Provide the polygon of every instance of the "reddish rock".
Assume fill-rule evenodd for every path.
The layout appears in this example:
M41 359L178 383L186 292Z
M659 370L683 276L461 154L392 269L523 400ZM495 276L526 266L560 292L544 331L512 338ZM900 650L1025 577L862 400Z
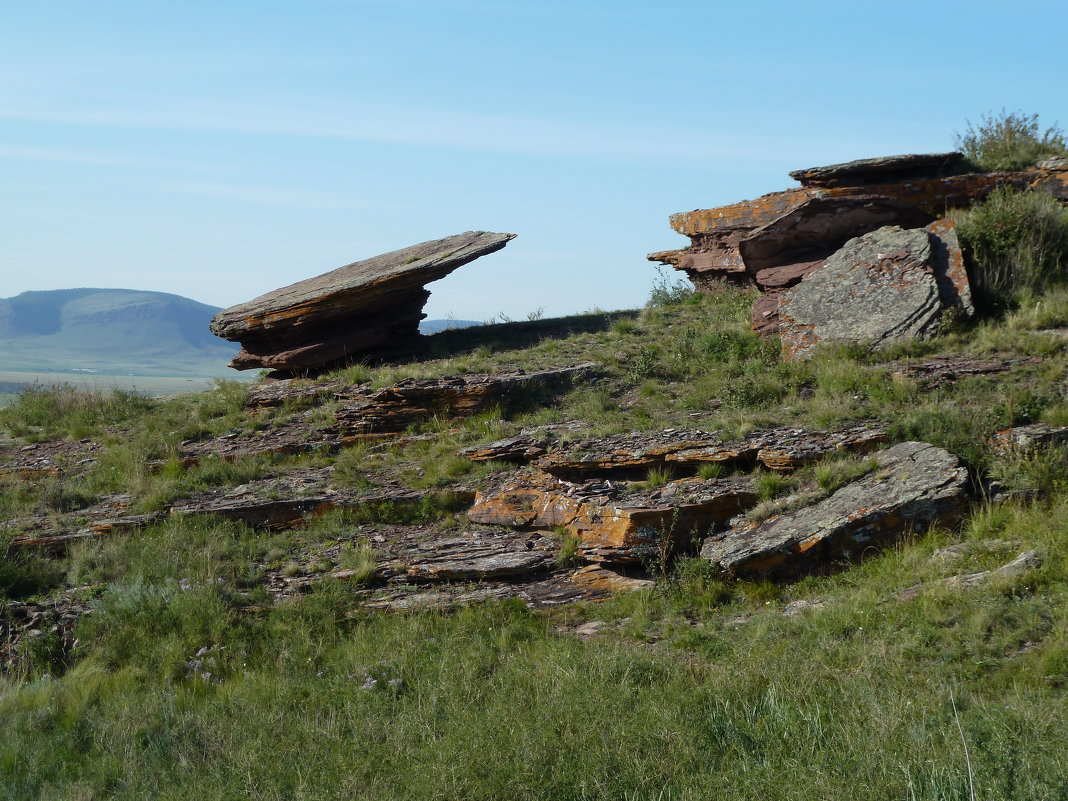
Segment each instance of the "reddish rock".
M220 311L211 322L211 331L220 337L241 343L242 349L229 365L237 369L264 368L281 371L314 371L362 358L374 358L412 352L419 343L418 325L429 293L424 285L442 278L467 263L504 247L516 235L475 231L427 242L355 263L273 291L248 302Z
M1038 449L1050 447L1068 447L1068 426L1057 426L1040 423L1036 423L1007 429L999 432L994 436L992 441L995 451L1003 455L1012 456L1024 455L1033 452Z
M979 201L997 187L1040 188L1068 201L1068 171L1056 162L1046 162L1030 171L942 176L952 165L954 154L927 154L873 159L796 172L808 185L732 205L671 215L672 228L692 240L688 248L650 254L649 258L683 271L698 289L707 289L723 281L759 286L761 272L770 289L785 287L818 264L849 239L888 224L915 227L926 225L954 207L967 207Z

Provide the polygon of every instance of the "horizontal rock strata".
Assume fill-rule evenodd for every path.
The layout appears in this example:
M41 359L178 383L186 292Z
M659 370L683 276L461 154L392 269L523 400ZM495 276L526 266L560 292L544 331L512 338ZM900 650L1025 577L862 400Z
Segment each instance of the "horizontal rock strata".
M757 498L747 484L720 480L682 479L655 490L640 492L628 491L622 484L596 480L579 485L562 481L538 472L518 473L496 491L478 493L467 517L475 523L523 528L561 528L580 540L579 550L584 558L596 561L623 563L643 562L655 557L666 537L671 541L670 552L754 504Z
M502 249L515 234L474 231L424 243L350 264L319 276L292 284L219 312L210 323L213 334L242 344L242 349L229 365L237 369L265 368L280 371L314 371L365 357L375 358L412 352L419 343L418 327L424 305L430 294L425 285L480 257Z
M995 187L1040 188L1062 198L1068 198L1068 171L1052 160L1028 171L976 174L946 175L960 168L960 153L939 153L870 159L791 173L806 185L737 204L671 215L672 229L692 240L688 248L650 254L648 258L683 271L699 290L726 281L773 291L793 285L852 238L891 224L908 228L921 227L944 215L948 208L967 207L985 198Z
M757 523L742 523L722 533L713 534L705 541L700 554L730 575L749 578L761 577L788 578L823 569L837 561L858 559L868 549L881 547L908 533L923 530L935 524L950 525L958 521L965 510L968 474L955 456L927 443L905 442L876 454L877 469L814 505Z
M519 407L544 403L578 383L593 377L597 368L593 362L573 366L530 372L519 371L490 374L475 374L435 379L406 379L382 390L352 393L335 415L339 425L347 434L392 433L404 431L409 425L434 417L459 418L471 416L494 406Z
M1003 455L1016 456L1025 455L1041 448L1056 447L1068 447L1068 426L1057 426L1040 423L1036 423L1007 429L999 432L993 437L993 445L995 450Z
M458 453L476 461L493 458L517 461L531 461L544 471L561 478L578 479L594 475L642 478L652 468L664 468L682 473L694 471L703 464L720 464L726 467L749 468L758 463L773 470L791 471L833 452L865 452L873 449L886 439L884 429L873 424L863 423L835 431L811 431L788 428L755 431L740 440L724 442L718 434L697 430L670 430L652 433L639 433L583 440L557 446L544 439L518 437L470 447Z

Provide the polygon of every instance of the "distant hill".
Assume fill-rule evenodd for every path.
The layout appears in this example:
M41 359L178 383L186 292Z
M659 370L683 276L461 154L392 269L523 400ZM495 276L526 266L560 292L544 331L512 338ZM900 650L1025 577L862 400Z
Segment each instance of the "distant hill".
M457 329L483 325L482 321L448 319L437 319L433 320L425 320L420 323L419 328L420 333L424 335L429 335L450 329Z
M12 298L0 299L0 372L160 376L236 376L226 365L239 346L218 338L208 331L208 322L219 309L178 295L149 291L85 288L26 292Z

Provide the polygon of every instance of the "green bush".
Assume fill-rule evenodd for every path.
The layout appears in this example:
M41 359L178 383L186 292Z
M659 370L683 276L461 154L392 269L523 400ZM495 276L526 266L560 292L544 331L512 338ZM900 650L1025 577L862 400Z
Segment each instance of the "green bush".
M1039 191L1018 192L1006 187L999 187L983 202L967 210L956 210L950 215L956 224L969 266L969 278L978 303L989 308L1004 305L1015 291L1040 291L1068 280L1068 211L1050 194Z
M1063 133L1056 124L1041 131L1037 114L1026 115L1021 112L1007 112L1003 109L999 114L988 113L977 126L968 120L965 133L956 135L956 147L979 169L986 171L1018 170L1033 166L1043 159L1068 155L1068 148Z

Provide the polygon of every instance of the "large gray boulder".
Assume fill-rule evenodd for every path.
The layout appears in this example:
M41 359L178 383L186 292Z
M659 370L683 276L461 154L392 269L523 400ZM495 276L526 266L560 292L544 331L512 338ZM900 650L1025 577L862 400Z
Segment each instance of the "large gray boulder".
M822 570L837 561L858 559L868 549L880 547L910 532L920 531L936 524L949 525L959 520L964 511L967 495L968 474L955 456L940 448L921 442L904 442L875 455L877 465L872 472L811 506L757 523L743 523L705 539L700 555L718 565L725 573L740 577L790 578L814 570Z
M820 344L830 343L864 343L876 348L903 340L927 338L937 334L945 307L955 306L965 315L972 313L971 297L956 235L951 223L940 221L928 227L907 230L889 225L850 240L798 283L778 296L778 324L785 358L809 358Z

